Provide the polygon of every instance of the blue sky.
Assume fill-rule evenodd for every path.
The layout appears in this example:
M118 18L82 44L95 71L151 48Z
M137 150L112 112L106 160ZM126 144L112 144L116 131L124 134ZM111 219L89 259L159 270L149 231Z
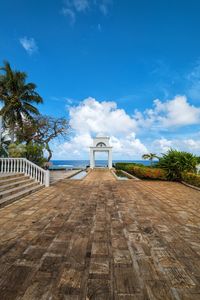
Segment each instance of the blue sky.
M91 137L97 134L105 134L111 136L111 141L115 149L114 158L140 158L142 153L146 151L164 152L170 147L191 151L198 154L200 150L200 132L199 128L200 120L200 20L199 16L200 4L199 0L162 0L124 0L56 0L52 1L26 0L0 0L1 14L0 39L0 61L8 60L13 67L28 72L29 80L35 82L41 95L44 99L44 103L40 108L42 113L57 116L65 116L69 118L73 133L69 140L59 145L58 141L54 143L54 158L87 158L87 148L91 141Z

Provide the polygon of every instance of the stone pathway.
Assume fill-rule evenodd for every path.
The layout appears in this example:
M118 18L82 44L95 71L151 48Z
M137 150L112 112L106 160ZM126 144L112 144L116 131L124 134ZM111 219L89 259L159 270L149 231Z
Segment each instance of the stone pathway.
M78 181L65 180L14 203L0 210L0 300L15 299L29 300L34 299L73 299L118 299L122 300L137 299L183 299L200 300L200 192L177 183L161 182L127 181L117 181L109 171L94 170L84 180Z
M60 170L56 171L50 171L50 184L53 184L59 181L70 177L80 171L81 170Z

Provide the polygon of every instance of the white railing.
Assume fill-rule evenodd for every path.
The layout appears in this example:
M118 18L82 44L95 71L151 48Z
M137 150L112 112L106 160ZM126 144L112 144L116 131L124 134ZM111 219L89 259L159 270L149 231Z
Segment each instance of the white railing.
M49 171L43 169L25 158L0 158L0 173L23 173L41 184L46 186L47 188L49 185L50 177L49 175Z

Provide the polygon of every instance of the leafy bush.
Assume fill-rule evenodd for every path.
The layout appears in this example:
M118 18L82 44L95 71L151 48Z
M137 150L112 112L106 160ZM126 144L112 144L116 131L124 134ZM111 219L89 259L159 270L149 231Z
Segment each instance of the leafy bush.
M182 180L187 183L198 187L200 188L200 175L193 173L183 172L182 175Z
M116 165L116 169L119 170L123 170L134 176L135 176L141 179L161 180L167 180L167 174L165 171L165 170L153 167L145 167L145 166L141 164L130 163L117 163Z
M117 163L115 164L115 168L118 170L123 170L128 172L128 170L134 166L139 166L143 167L144 166L143 164L133 163L127 163L121 162L123 163Z
M15 144L13 143L9 145L8 148L9 157L17 158L22 157L24 157L26 152L26 146L22 144Z
M44 146L40 144L31 142L26 145L22 144L10 144L8 147L9 157L17 158L24 157L36 164L40 166L44 166L43 165L46 161L43 154Z
M26 158L36 164L40 166L44 166L43 165L46 161L46 160L43 155L43 153L44 147L40 144L31 142L26 145Z
M134 166L130 168L128 172L132 175L133 175L141 179L161 180L167 180L167 172L166 174L165 170L157 168L143 167L145 166L139 167L141 166Z
M159 161L157 165L158 167L164 169L167 173L167 178L170 180L181 180L182 176L182 172L190 172L195 173L196 171L196 166L198 163L199 158L196 156L190 153L171 149L159 159Z

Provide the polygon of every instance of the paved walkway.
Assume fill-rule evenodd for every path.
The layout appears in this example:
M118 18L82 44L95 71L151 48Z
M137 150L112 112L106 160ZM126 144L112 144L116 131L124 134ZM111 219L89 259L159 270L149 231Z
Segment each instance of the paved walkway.
M26 300L37 299L96 299L100 300L113 299L127 300L134 299L187 299L196 300L200 298L200 192L177 183L161 182L125 181L118 181L107 171L92 171L83 181L62 181L47 189L42 190L0 210L0 300L21 299Z
M80 171L81 170L59 170L57 171L50 171L50 183L53 184L57 182L66 178L68 178Z

